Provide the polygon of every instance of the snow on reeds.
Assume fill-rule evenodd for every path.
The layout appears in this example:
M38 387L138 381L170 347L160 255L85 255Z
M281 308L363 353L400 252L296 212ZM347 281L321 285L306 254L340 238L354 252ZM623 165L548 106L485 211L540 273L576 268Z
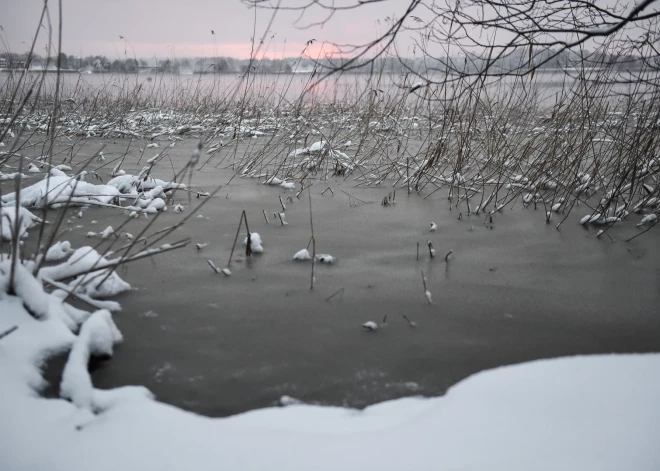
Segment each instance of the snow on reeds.
M206 95L195 89L186 101L168 92L167 84L144 91L138 82L123 81L119 90L62 89L62 100L79 104L71 109L62 106L57 131L59 137L83 138L98 137L111 138L124 137L146 140L145 147L158 147L156 140L174 143L183 138L204 135L209 156L197 166L222 165L229 160L240 178L257 178L270 185L293 189L298 181L335 176L354 176L354 184L367 186L390 185L427 197L442 191L463 216L505 209L520 200L528 207L544 207L543 220L558 220L547 213L559 213L559 226L577 204L588 205L591 212L624 219L628 214L655 207L660 196L657 182L660 163L652 144L658 113L655 91L613 98L610 87L602 81L585 88L578 79L569 82L555 103L549 104L540 98L539 89L516 82L507 86L492 84L476 91L467 84L427 108L416 105L419 96L408 94L409 88L395 88L383 99L359 98L359 90L333 100L307 96L298 102L272 97L267 108L260 87L248 88L239 103L234 92ZM42 97L34 102L37 111L18 113L11 126L12 134L30 132L37 135L48 133L49 115L40 111L48 103ZM11 147L1 159L3 163L10 161L16 139L7 134L3 140ZM23 170L41 169L39 160L28 164ZM135 184L135 177L119 176L128 184ZM248 145L245 152L236 152L240 142ZM18 100L28 92L19 87ZM258 136L257 144L247 142ZM480 93L477 107L475 93Z

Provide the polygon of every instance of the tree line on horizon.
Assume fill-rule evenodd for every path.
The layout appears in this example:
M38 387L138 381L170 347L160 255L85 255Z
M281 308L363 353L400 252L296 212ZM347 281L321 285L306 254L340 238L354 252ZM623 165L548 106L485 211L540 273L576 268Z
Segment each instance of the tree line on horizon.
M316 68L321 69L341 68L350 58L330 58L316 59L296 57L280 59L240 59L229 57L168 58L159 59L155 56L149 59L141 58L111 59L104 55L89 55L84 57L60 53L61 69L80 71L122 73L137 73L142 70L151 72L208 74L245 73L250 69L250 73L265 74L286 74L298 71L311 72ZM421 73L454 71L459 70L470 72L479 70L484 59L477 56L463 55L429 60L429 58L405 58L397 56L383 57L373 60L365 59L362 67L352 68L351 73L405 73L411 70ZM547 61L542 57L535 58L540 62L539 69L553 70L580 67L611 67L623 70L632 70L641 68L643 63L638 57L630 54L610 54L599 52L578 55L570 51L564 51ZM24 68L41 70L46 67L56 69L57 57L44 57L38 54L18 53L0 53L7 68L20 69ZM523 52L517 52L491 64L494 70L508 68L527 59ZM548 50L547 55L553 54L553 50Z

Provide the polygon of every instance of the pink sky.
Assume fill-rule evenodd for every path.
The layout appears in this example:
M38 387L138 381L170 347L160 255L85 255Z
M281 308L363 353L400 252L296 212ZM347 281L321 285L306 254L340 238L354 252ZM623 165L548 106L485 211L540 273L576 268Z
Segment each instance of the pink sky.
M247 8L238 0L63 0L63 51L77 56L102 54L111 57L170 57L227 56L241 58L249 57L256 11ZM256 38L265 37L269 47L261 49L269 58L296 57L304 50L307 40L316 39L307 52L315 56L322 50L331 51L330 43L363 43L375 37L382 30L385 18L403 11L410 0L385 0L380 3L337 14L322 27L302 29L293 25L299 15L292 12L279 11L269 32L265 30L272 12L257 9L256 26ZM25 52L35 32L43 0L0 0L0 24L10 49L15 52ZM47 43L47 32L43 28L36 47L38 53L43 54ZM304 25L322 18L318 10L310 12L298 25ZM50 0L52 24L57 24L57 1ZM398 42L403 49L410 49L411 41L404 37ZM334 0L337 5L353 4L358 0ZM300 0L282 0L283 5L299 4ZM56 44L56 32L53 39Z

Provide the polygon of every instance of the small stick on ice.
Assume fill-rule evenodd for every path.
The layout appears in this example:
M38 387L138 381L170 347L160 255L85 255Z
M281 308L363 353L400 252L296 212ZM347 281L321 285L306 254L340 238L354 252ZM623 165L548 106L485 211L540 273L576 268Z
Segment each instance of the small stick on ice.
M417 249L416 260L419 261L419 249L420 245L418 241L417 244Z
M359 199L349 194L343 190L339 190L343 193L348 196L349 200L349 206L353 206L353 205L357 206L357 203L353 204L352 200L359 201L357 202L363 203L367 203L366 201Z
M450 256L453 254L453 250L451 250L446 254L445 258L445 262L448 262Z
M334 197L334 191L329 187L328 187L320 194L323 195L326 193L324 192L330 191Z
M425 295L429 304L432 304L432 296L430 292L427 288L427 281L425 276L423 270L421 272L422 276L423 286L425 293Z
M250 257L252 253L252 237L251 233L248 232L248 234L246 240L246 257Z
M427 243L429 250L430 258L434 258L436 254L436 252L431 241L427 241Z
M297 192L295 196L299 199L300 194L305 190L312 186L312 184L311 184L306 187L302 183L302 188Z
M341 294L340 299L343 299L343 294L345 290L343 287L341 288L327 298L326 297L325 301L329 301L334 297L339 294Z
M313 290L315 278L314 276L316 256L315 245L315 241L313 221L313 216L311 194L311 190L308 190L308 195L310 218L311 237L312 247L312 262L311 273L310 290Z
M246 214L245 210L244 209L241 214L241 217L239 221L239 226L238 226L236 235L233 243L232 248L227 266L228 267L230 266L233 255L240 231L243 221L245 221L246 229L248 233L248 237L250 233L249 228L247 223ZM248 246L249 248L249 243Z
M9 335L18 329L18 325L17 327L16 325L1 333L0 334L0 340Z
M197 249L200 250L204 248L210 244L208 243L197 243L196 246Z
M220 271L216 266L213 261L209 260L207 260L207 262L212 269L213 269L215 273L220 273Z
M312 245L312 250L313 254L311 259L312 261L311 275L310 290L313 290L315 279L314 273L315 271L315 264L316 260L315 249L315 240L314 236L311 237Z
M283 211L287 210L286 209L286 206L283 201L281 197L282 196L278 196L279 200L280 203Z
M417 323L413 321L412 321L404 314L402 314L403 318L407 321L410 326L410 327L415 328L417 325Z
M269 221L265 211L265 209L261 211L263 211L263 214L267 224L269 224Z

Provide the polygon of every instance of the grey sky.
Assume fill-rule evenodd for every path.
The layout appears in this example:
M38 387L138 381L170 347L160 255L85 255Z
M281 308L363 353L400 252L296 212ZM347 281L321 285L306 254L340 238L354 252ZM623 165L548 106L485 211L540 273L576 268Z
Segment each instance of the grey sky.
M69 54L82 55L102 54L112 57L134 56L149 58L155 55L159 57L222 56L245 57L249 55L255 10L248 9L238 0L63 0L63 51ZM375 5L366 5L358 9L339 13L322 27L303 30L293 25L298 17L298 13L283 11L278 13L267 39L275 35L267 49L269 57L298 56L308 39L317 39L312 51L317 52L323 41L346 43L361 43L374 38L383 28L383 20L389 16L400 16L410 0L388 0ZM4 29L4 34L13 52L25 52L32 39L43 3L42 0L0 0L0 24ZM270 18L271 11L257 10L257 38L261 37ZM57 0L49 0L53 25L57 25ZM43 54L47 37L43 28L38 43L37 52ZM404 37L398 42L405 51L413 42ZM317 20L322 17L318 11L308 17L309 21ZM336 0L337 4L347 4L350 0ZM52 40L56 43L56 32ZM119 39L120 34L126 41Z

